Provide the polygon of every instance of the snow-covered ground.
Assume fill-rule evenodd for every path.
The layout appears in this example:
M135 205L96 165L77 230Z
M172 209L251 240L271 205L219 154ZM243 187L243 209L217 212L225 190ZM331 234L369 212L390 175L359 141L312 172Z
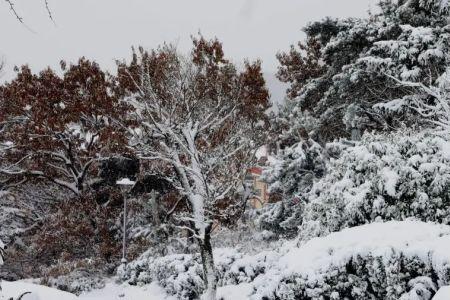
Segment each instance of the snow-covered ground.
M450 286L445 286L447 287L442 287L433 298L433 300L449 300L450 298Z
M25 292L32 292L23 297L22 300L74 300L78 299L89 300L114 300L118 299L125 300L175 300L175 298L167 296L161 288L156 284L151 284L147 286L139 287L124 285L120 285L110 282L102 289L89 292L78 297L75 295L47 287L43 286L19 281L20 282L2 282L3 294L3 298L8 299L11 297L17 297Z
M31 294L26 294L21 300L74 300L78 299L83 300L168 300L176 300L176 298L167 295L162 288L155 283L144 286L131 286L126 284L122 285L116 284L112 282L107 283L103 289L93 291L83 294L78 297L76 295L44 286L21 281L11 282L2 281L2 286L3 290L0 294L0 300L14 298L19 296L27 292L31 292ZM230 300L244 300L248 299L251 291L251 284L242 284L238 286L228 286L219 288L218 295L219 299Z

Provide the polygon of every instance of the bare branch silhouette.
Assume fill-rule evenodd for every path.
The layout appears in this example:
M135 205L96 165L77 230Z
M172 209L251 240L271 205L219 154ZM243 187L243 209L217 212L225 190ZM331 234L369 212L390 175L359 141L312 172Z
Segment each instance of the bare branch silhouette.
M44 0L45 5L47 13L48 13L48 16L50 19L54 24L56 27L56 23L53 17L53 15L49 5L48 0Z
M14 6L14 3L10 0L4 0L9 4L10 8L10 9L16 18L19 22L25 25L23 19L17 12Z

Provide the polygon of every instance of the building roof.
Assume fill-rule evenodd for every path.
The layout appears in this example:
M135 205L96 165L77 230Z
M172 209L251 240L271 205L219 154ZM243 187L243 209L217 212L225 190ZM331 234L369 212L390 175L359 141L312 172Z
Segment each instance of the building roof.
M249 173L258 175L262 175L262 168L258 167L252 167L248 169L248 171Z

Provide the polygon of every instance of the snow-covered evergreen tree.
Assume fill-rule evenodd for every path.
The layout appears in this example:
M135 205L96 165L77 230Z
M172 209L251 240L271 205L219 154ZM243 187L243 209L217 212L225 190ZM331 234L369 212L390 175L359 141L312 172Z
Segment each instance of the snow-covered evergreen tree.
M416 94L414 90L407 88L399 88L390 76L403 80L427 83L434 83L445 70L445 65L450 49L450 30L447 25L448 9L448 1L423 1L419 0L403 1L388 1L380 2L381 13L373 15L366 19L351 18L342 20L327 19L308 25L304 30L307 35L307 41L315 40L318 45L312 46L314 50L305 51L304 46L297 50L293 47L290 52L280 56L279 79L291 84L290 94L296 104L295 109L289 112L291 123L296 123L303 110L307 110L320 120L318 128L319 142L329 141L340 136L358 136L367 129L390 130L403 122L414 122L410 109L403 103L402 98ZM396 104L384 108L381 104L397 99Z
M265 170L263 176L264 180L269 184L269 189L272 198L277 198L280 202L273 204L266 208L259 218L259 224L262 228L274 231L285 236L289 236L296 235L299 226L302 222L302 217L303 209L307 201L307 194L316 180L324 175L325 169L325 154L322 147L311 138L309 136L305 128L300 128L297 134L299 141L293 145L284 149L271 163Z

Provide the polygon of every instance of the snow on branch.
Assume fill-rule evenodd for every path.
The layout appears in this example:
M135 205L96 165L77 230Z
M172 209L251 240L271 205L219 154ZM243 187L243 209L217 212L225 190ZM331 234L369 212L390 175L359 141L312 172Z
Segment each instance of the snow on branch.
M425 119L430 121L433 124L439 127L445 132L450 132L450 69L448 69L437 79L436 84L428 86L420 82L403 81L388 75L392 79L400 85L400 86L412 88L416 89L422 93L432 98L432 101L427 101L418 95L412 95L409 106Z

